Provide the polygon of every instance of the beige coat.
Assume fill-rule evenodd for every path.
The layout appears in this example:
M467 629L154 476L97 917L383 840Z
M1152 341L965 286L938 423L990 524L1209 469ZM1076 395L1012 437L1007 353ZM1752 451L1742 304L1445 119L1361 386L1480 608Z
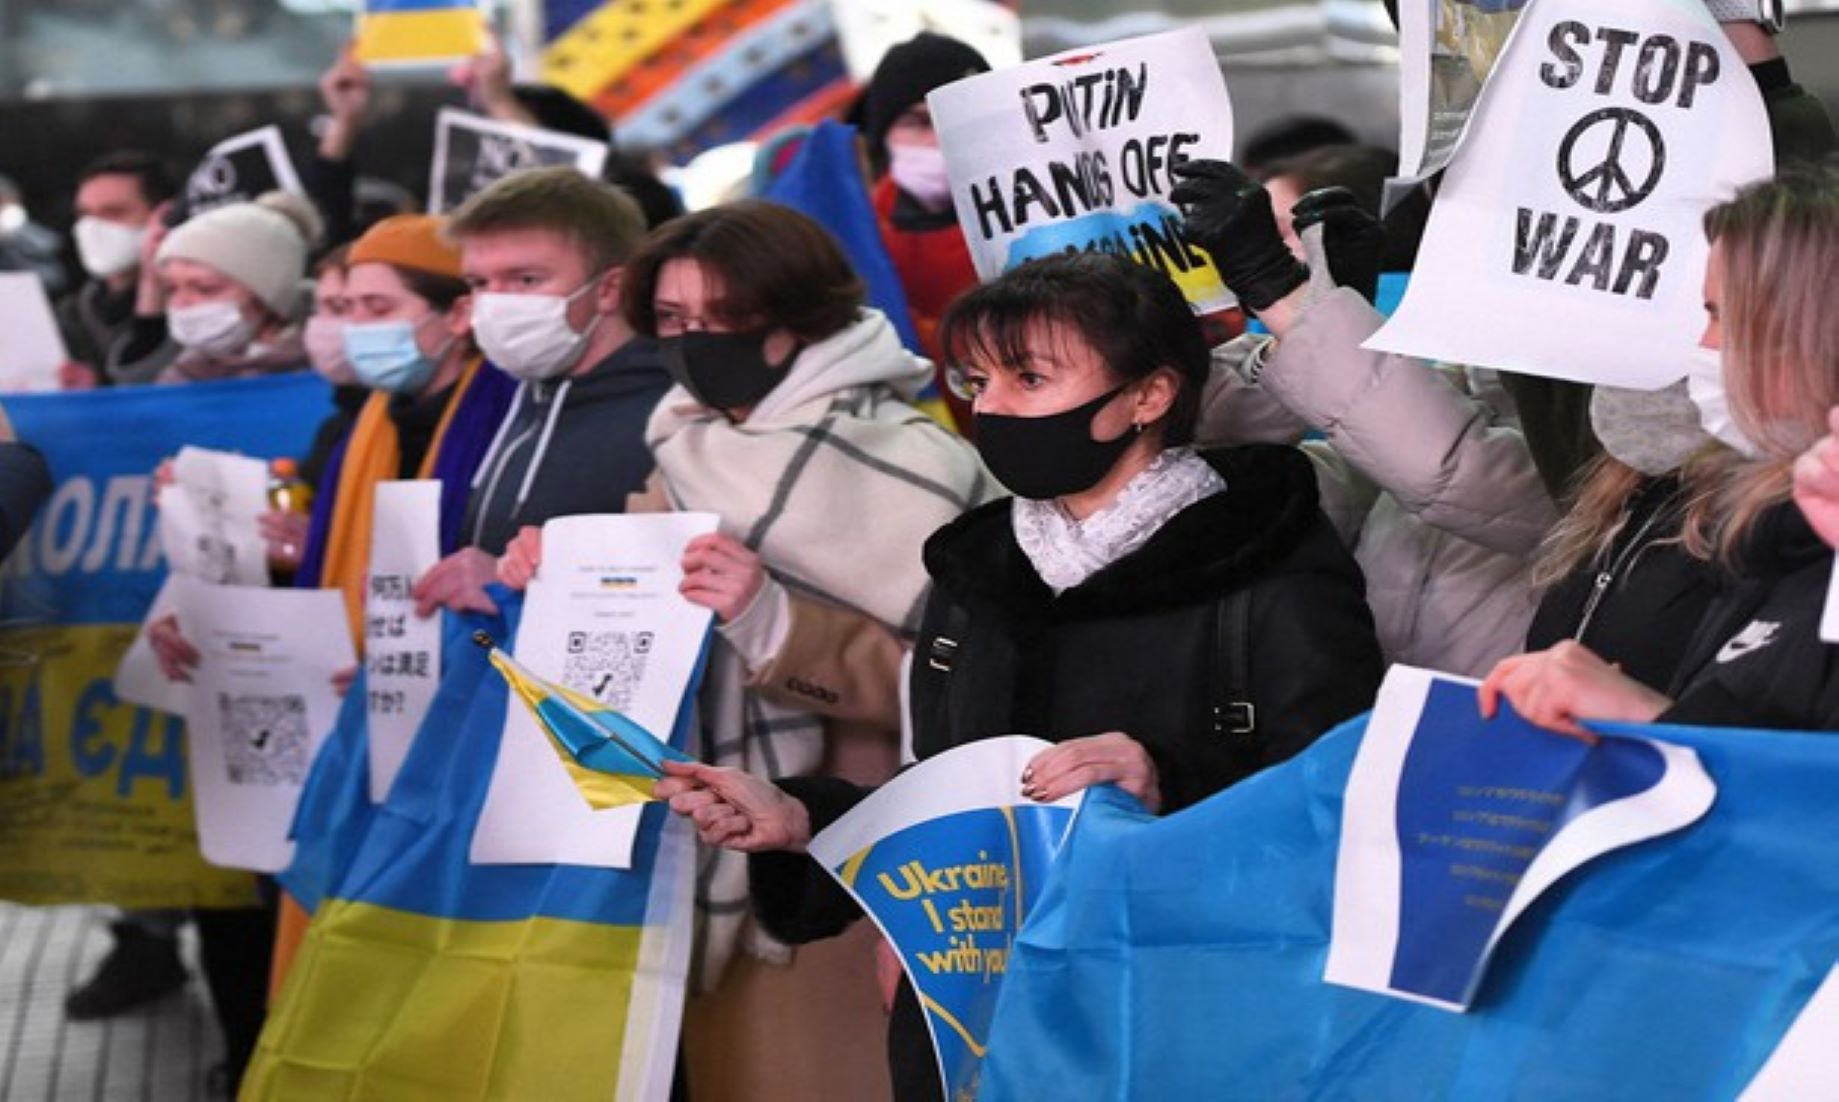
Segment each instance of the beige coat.
M1527 562L1558 514L1538 475L1504 390L1489 372L1443 367L1361 348L1383 320L1357 293L1339 288L1318 299L1286 339L1271 348L1255 385L1247 385L1233 368L1261 338L1245 338L1219 351L1202 427L1203 443L1236 443L1254 439L1296 439L1305 426L1322 434L1301 446L1316 464L1324 507L1362 566L1382 648L1389 661L1481 677L1501 658L1521 651L1536 601L1527 576Z

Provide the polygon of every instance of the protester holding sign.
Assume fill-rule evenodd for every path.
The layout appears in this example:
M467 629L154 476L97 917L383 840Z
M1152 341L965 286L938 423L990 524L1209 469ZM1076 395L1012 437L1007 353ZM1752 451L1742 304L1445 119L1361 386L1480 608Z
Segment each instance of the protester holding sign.
M1198 453L1188 446L1209 361L1200 325L1169 278L1117 256L1092 254L1048 259L1012 271L961 298L943 322L944 345L974 397L978 446L993 473L1020 496L973 509L927 541L926 562L933 579L910 677L915 753L923 759L956 745L1022 730L1060 744L1036 757L1015 782L1030 799L1051 801L1094 784L1115 783L1155 810L1176 811L1302 749L1328 727L1368 706L1381 663L1356 568L1317 505L1313 474L1299 453L1277 445ZM800 856L809 838L863 797L863 789L833 778L786 779L775 786L735 769L676 766L660 788L710 843L752 853L756 912L769 929L802 941L834 936L859 914L822 869ZM937 1075L913 993L903 987L888 1042L900 1098L938 1097Z
M876 68L858 105L872 166L886 171L870 192L884 244L900 278L923 350L938 363L937 326L946 308L954 298L977 283L977 274L954 206L945 158L925 97L936 88L971 75L989 71L990 66L974 48L958 40L926 31L888 50ZM947 397L960 429L969 425L968 402Z
M449 217L448 232L460 245L462 274L472 290L473 336L491 364L520 383L512 403L473 478L457 549L416 585L420 611L491 607L483 588L496 577L497 558L521 526L540 524L554 517L623 511L628 495L641 489L653 465L644 441L644 422L670 383L653 342L636 338L618 309L624 267L645 231L636 205L617 191L564 167L528 171L500 181L476 195Z
M252 202L230 204L196 216L168 233L156 229L145 240L133 329L111 352L108 371L117 383L175 383L296 371L308 366L301 331L308 299L303 286L308 256L318 239L320 224L311 204L289 193L271 192Z
M1325 437L1301 445L1314 462L1324 504L1362 568L1382 648L1388 660L1477 676L1522 647L1535 600L1524 578L1526 561L1557 517L1504 395L1486 374L1368 350L1361 345L1384 321L1360 291L1339 285L1351 278L1370 292L1385 239L1377 221L1341 189L1313 192L1294 205L1309 264L1294 259L1270 191L1229 163L1196 160L1178 170L1184 181L1173 194L1184 206L1186 235L1213 254L1227 284L1276 336L1244 335L1215 354L1220 364L1202 423L1202 440L1226 439L1245 404L1271 400ZM1235 383L1246 388L1216 398Z
M655 232L627 268L624 309L632 328L657 339L677 387L665 396L646 430L659 469L648 496L632 508L702 510L722 516L722 533L694 540L684 555L686 597L715 611L725 643L713 655L701 698L706 760L769 776L798 776L829 768L862 781L883 781L894 769L899 717L897 680L901 651L893 636L915 632L927 582L919 547L934 530L995 491L970 446L914 409L912 399L930 378L930 365L905 350L887 317L863 306L864 288L833 239L811 219L778 205L746 200L686 216ZM698 987L712 990L743 934L747 885L744 863L722 854L704 875L697 903L706 911ZM804 968L776 984L788 999L824 998L840 984L865 984L873 967L858 955L848 976ZM502 577L521 588L541 560L540 532L527 528L504 559ZM834 540L838 516L877 534L867 542ZM813 658L792 640L821 639L823 674L805 672ZM755 954L782 958L785 949L753 934Z
M1826 412L1839 400L1839 320L1825 303L1821 280L1839 264L1839 172L1828 168L1788 171L1773 181L1752 185L1710 211L1704 223L1713 247L1704 285L1708 319L1703 343L1719 350L1733 418L1749 442L1741 449L1720 449L1695 458L1685 472L1693 490L1678 525L1684 552L1718 570L1718 589L1664 691L1641 684L1579 643L1569 642L1501 663L1484 685L1484 704L1502 694L1524 715L1543 726L1583 733L1580 722L1596 719L1817 730L1839 726L1839 653L1819 641L1818 626L1832 558L1791 499L1794 463L1827 432Z

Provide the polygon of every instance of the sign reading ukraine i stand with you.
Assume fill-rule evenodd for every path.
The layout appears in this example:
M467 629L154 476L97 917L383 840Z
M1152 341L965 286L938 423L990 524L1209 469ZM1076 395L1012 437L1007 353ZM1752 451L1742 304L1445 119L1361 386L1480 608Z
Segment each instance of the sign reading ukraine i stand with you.
M1190 159L1231 159L1234 122L1226 85L1205 30L1195 27L1056 55L955 82L929 94L928 102L947 162L955 206L979 277L986 280L1023 263L1062 252L1102 251L1122 254L1170 275L1198 313L1228 307L1233 302L1206 252L1184 240L1179 209L1169 199L1175 166Z
M1367 343L1370 348L1531 374L1642 389L1665 387L1688 373L1704 322L1701 286L1709 249L1700 222L1705 209L1773 170L1768 120L1757 86L1700 0L1536 0L1524 12L1491 76L1439 190L1407 295L1394 318Z
M977 1097L979 1074L1000 985L1017 932L1036 901L1084 793L1039 805L1019 797L1019 778L1028 761L1050 744L1030 737L1011 736L974 742L927 760L904 772L813 839L807 850L853 896L893 946L920 1000L938 1057L944 1096L950 1102Z

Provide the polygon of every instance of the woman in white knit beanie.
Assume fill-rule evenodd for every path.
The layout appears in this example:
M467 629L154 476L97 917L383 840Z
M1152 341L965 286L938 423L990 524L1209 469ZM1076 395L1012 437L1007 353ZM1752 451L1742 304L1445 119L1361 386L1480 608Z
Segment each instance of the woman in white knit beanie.
M117 382L154 381L172 383L279 373L307 367L300 326L310 301L304 281L309 255L320 231L320 220L309 201L287 193L272 191L251 202L234 203L199 214L171 230L158 245L153 264L144 266L136 329L110 359ZM161 328L167 340L149 340Z

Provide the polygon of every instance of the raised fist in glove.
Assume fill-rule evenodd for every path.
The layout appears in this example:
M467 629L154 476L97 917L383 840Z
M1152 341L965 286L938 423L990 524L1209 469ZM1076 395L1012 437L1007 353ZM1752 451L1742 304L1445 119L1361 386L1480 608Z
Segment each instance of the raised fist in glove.
M1174 167L1174 174L1182 179L1169 196L1183 211L1187 239L1209 252L1225 283L1249 312L1260 313L1306 282L1309 270L1292 255L1278 228L1267 189L1232 165L1221 161L1191 160Z
M1309 192L1296 202L1292 211L1293 230L1302 239L1310 228L1321 226L1322 250L1335 285L1355 289L1371 303L1375 300L1386 240L1383 225L1363 207L1347 188L1335 186Z

